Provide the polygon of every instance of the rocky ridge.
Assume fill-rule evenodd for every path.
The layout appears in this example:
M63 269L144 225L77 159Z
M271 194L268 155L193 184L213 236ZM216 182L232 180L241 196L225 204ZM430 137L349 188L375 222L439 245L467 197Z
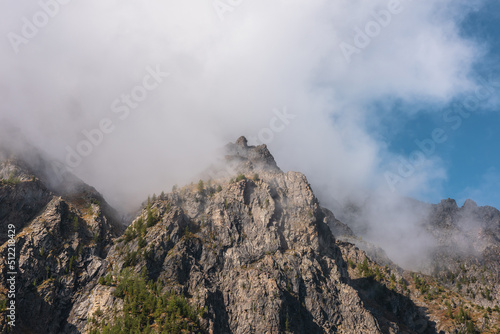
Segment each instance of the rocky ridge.
M14 226L15 234L16 268L16 284L17 324L15 329L21 332L48 333L61 332L66 325L68 307L72 301L92 279L99 276L102 260L106 255L113 238L122 234L125 228L116 218L116 213L95 189L86 185L75 178L71 178L71 184L66 183L63 191L58 191L51 187L46 174L40 172L39 165L20 160L10 152L3 150L0 154L0 218L2 229L7 230L9 226ZM0 291L5 297L7 290L7 272L14 271L7 269L8 252L7 233L2 233L0 251L0 275L2 284ZM5 316L0 318L0 325L5 332L7 326ZM39 156L32 156L30 161L42 161Z
M455 200L447 199L433 206L429 217L423 225L438 241L438 245L432 254L433 258L430 264L431 274L437 278L444 284L455 291L461 293L469 300L486 308L495 308L500 302L500 211L490 206L480 207L472 200L467 200L462 207L458 207Z
M405 271L394 264L381 251L378 256L370 256L348 241L360 243L360 239L330 211L320 206L305 176L299 173L281 171L266 146L249 146L245 137L227 145L225 160L229 166L223 173L207 173L217 176L150 198L129 227L122 233L109 207L93 188L83 185L71 189L87 189L79 192L59 193L48 189L32 170L21 171L21 164L4 159L0 201L3 217L19 220L16 238L20 276L17 301L19 306L20 330L29 333L127 333L134 329L140 332L259 333L447 333L457 333L470 327L493 333L498 322L484 322L483 311L470 308L459 293L451 290L432 277ZM33 194L20 209L3 203L17 203L27 188L33 187ZM5 282L6 262L0 262L1 282ZM469 317L459 318L465 306ZM22 210L22 218L16 218L15 210ZM364 242L364 246L371 249L377 248ZM5 319L0 325L6 331ZM6 259L4 243L1 251ZM41 198L39 204L31 198Z

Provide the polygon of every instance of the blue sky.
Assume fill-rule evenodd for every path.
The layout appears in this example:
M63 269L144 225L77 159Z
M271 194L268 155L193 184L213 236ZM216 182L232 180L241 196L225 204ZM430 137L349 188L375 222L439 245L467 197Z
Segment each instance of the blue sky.
M443 121L443 116L448 108L458 108L456 104L464 101L468 95L455 98L453 103L442 106L429 106L429 112L422 111L413 115L399 114L407 117L403 120L399 117L399 129L391 134L383 133L389 144L389 148L392 152L407 157L415 150L420 149L414 141L430 138L433 130L440 127L446 131L447 138L445 142L436 144L436 150L429 158L441 160L441 164L446 170L446 178L435 184L436 189L441 189L428 195L424 194L417 196L422 200L434 202L439 201L439 197L445 197L455 198L460 206L466 198L472 198L481 205L490 205L500 208L500 152L498 144L500 143L500 110L498 104L493 102L500 94L500 1L491 1L477 12L469 14L461 25L462 35L485 46L486 53L475 66L474 72L486 82L486 86L490 85L490 95L480 96L477 109L469 110L470 116L462 119L462 123L456 129L451 127L456 123ZM402 107L398 106L395 110Z

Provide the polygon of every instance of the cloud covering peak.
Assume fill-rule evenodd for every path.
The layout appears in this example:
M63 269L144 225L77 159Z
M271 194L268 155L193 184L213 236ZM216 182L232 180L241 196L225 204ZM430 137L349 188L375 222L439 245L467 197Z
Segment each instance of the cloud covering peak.
M459 26L462 19L481 5L481 1L412 1L408 0L306 1L150 1L110 0L92 1L44 0L27 4L9 0L0 3L1 64L0 97L2 101L0 119L21 129L31 141L61 161L76 174L103 192L116 205L124 207L142 200L147 194L168 189L175 183L187 182L209 162L215 149L244 134L255 144L267 143L282 168L303 171L318 189L336 198L356 194L365 187L387 189L384 172L394 159L385 141L369 129L384 127L376 122L377 114L387 112L398 102L406 106L400 113L414 113L424 103L441 106L478 87L471 70L484 54L482 46L461 35ZM445 177L438 160L426 162L402 193L426 191L431 181ZM287 115L284 122L277 113Z

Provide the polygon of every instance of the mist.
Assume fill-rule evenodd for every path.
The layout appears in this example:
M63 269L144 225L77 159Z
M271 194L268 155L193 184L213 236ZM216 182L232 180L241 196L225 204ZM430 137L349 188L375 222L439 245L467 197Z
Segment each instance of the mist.
M472 67L482 60L485 46L461 36L459 26L464 17L481 6L481 1L393 1L369 0L347 1L157 1L104 0L83 2L55 0L25 3L8 0L0 2L0 66L0 122L19 129L30 142L63 164L58 167L73 173L99 190L110 203L122 211L134 208L150 194L170 190L173 185L188 183L209 165L220 147L244 134L252 145L266 143L282 169L304 172L325 207L348 201L362 202L366 190L379 195L376 207L371 208L371 238L386 243L414 234L412 213L398 205L400 196L439 195L439 182L446 178L446 170L439 158L428 157L415 173L391 191L384 173L398 160L381 134L389 126L380 121L382 115L390 113L396 103L404 106L399 113L431 112L422 110L424 105L445 106L458 96L472 92L480 86ZM420 241L412 243L411 253L418 254L428 246L424 234ZM394 233L389 235L372 231L386 231L391 220Z

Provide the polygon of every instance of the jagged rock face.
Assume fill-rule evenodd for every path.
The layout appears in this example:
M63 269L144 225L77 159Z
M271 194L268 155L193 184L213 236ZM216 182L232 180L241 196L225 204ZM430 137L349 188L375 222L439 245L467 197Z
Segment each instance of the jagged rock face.
M348 226L337 219L331 211L325 208L321 208L325 216L324 221L329 227L333 235L337 237L350 238L354 239L357 237L356 236L349 226Z
M419 248L420 252L414 255L416 260L413 264L412 269L437 277L443 285L461 294L472 302L479 305L492 308L500 303L500 231L500 213L497 209L490 207L478 207L475 202L468 200L460 208L454 199L446 199L435 205L420 202L410 199L404 199L399 202L401 212L408 212L412 214L413 223L410 230L415 232L415 236L424 235L427 246ZM330 219L329 226L338 239L356 244L360 248L364 250L375 260L380 264L390 264L382 250L358 238L352 236L350 232L342 227L342 223ZM358 233L365 222L366 212L363 205L353 205L337 210L343 214L338 216ZM390 209L388 214L381 208L381 217L393 217ZM382 247L390 246L388 239L378 245ZM403 235L404 240L411 240L412 235ZM375 228L381 229L380 225L374 224ZM402 252L406 251L403 244ZM370 221L366 221L368 227Z
M227 162L234 165L233 168L241 172L264 171L277 172L281 172L274 158L267 148L268 147L264 144L257 146L248 146L246 137L240 137L234 144L232 143L227 144L225 148L227 153L226 158Z
M44 210L29 223L16 237L16 248L19 255L17 259L17 286L18 326L29 331L49 333L62 333L73 297L103 270L102 259L106 245L110 240L111 235L105 218L99 210L97 204L91 207L84 220L77 209L60 198L54 197ZM0 275L3 284L6 280L8 271L5 259L7 259L7 248L5 243L0 250L2 257L0 261Z
M424 226L438 241L438 246L433 253L433 261L428 264L435 275L439 277L446 283L450 285L455 285L455 289L461 291L464 284L462 293L471 300L485 307L495 307L500 301L500 212L496 209L488 206L478 207L476 203L471 200L467 200L462 207L458 207L455 201L451 199L447 199L436 205L432 205L432 210ZM486 289L490 291L486 295Z
M462 250L466 253L476 252L481 254L488 246L500 245L500 213L497 209L490 207L478 207L475 202L468 199L460 209L454 200L449 199L447 200L442 200L441 203L432 206L431 212L424 225L436 238L439 242L440 246L444 246L450 248L450 252L459 252Z
M379 333L377 322L363 306L355 290L349 286L345 263L328 227L323 221L324 215L306 179L301 173L262 173L256 181L246 179L230 184L223 184L219 192L210 192L218 185L212 184L202 191L186 188L165 196L152 204L151 209L159 223L148 229L144 237L145 242L141 251L138 240L116 242L107 257L115 272L120 271L130 257L128 254L138 251L144 254L135 266L137 273L146 267L151 277L192 297L198 307L208 307L207 326L215 333L277 333L286 330L287 325L302 333L342 332ZM137 219L129 229L139 224ZM145 212L139 220L147 219Z
M105 269L103 261L112 238L121 234L124 228L104 212L114 212L93 188L80 184L71 187L74 191L61 197L47 187L27 164L15 159L9 158L0 162L0 216L2 228L6 230L9 224L13 224L16 230L15 241L16 253L15 270L18 274L16 280L17 330L22 332L45 333L61 333L74 326L67 324L68 313L74 297ZM5 238L6 234L2 234L0 253L0 290L5 298L7 273L14 270L8 269L7 262L9 252ZM0 325L3 333L7 329L3 316Z
M352 267L350 271L352 280L351 284L358 292L361 298L365 303L365 307L370 310L377 320L383 333L437 333L434 322L430 321L423 307L417 307L418 299L416 298L416 292L411 292L402 288L393 286L386 280L378 278L356 277L359 273L353 274L355 271ZM370 260L365 252L361 250L353 244L337 240L337 243L342 252L344 258L351 263L361 264L366 259L370 265L379 266L381 272L388 277L394 275L396 281L404 280L403 276L408 276L409 274L391 262L383 268L379 263Z
M16 228L16 230L20 230L46 206L53 197L41 183L34 181L36 182L23 182L16 186L14 185L8 185L0 186L0 220L3 226L6 226L12 223ZM2 244L7 241L8 237L4 232L0 236L0 243Z

